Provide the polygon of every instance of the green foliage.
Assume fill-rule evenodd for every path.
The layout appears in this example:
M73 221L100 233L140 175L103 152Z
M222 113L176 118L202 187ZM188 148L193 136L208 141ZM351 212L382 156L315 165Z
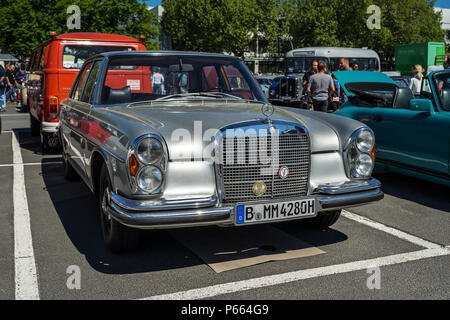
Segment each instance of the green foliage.
M150 49L157 49L157 44L151 43L151 39L156 38L158 31L153 25L156 21L156 17L151 14L145 5L136 0L121 1L117 0L105 0L101 1L91 0L0 0L0 46L3 52L11 53L22 59L28 56L33 48L49 38L49 31L55 31L59 34L71 32L92 32L111 33L127 35L135 38L145 34L147 38L143 43ZM71 5L79 5L81 15L81 30L69 30L67 26L67 19L71 16L67 12L67 8Z
M383 57L389 58L393 57L395 44L433 41L444 41L444 32L440 27L441 16L433 11L434 1L420 0L294 0L287 0L286 6L290 7L292 12L289 32L293 37L293 41L296 47L313 46L367 47L375 50ZM381 20L380 29L368 29L367 22L372 13L367 13L367 8L371 5L377 5L381 8L380 16Z
M174 49L181 50L190 50L210 52L227 52L242 56L255 34L269 41L269 48L273 48L278 36L276 19L277 5L276 1L270 0L163 0L162 5L166 9L161 22L163 30L171 36Z
M391 58L394 54L394 44L444 40L444 33L440 27L441 16L433 11L434 1L419 0L249 0L162 0L165 11L162 22L163 29L172 37L174 48L180 50L195 50L215 52L230 52L240 56L249 48L253 34L257 34L269 42L268 51L274 51L277 40L282 40L286 43L290 38L293 47L319 46L368 47L377 51L382 57ZM367 21L372 14L366 11L370 5L378 5L381 10L381 29L371 29L367 28ZM285 51L290 48L285 46Z

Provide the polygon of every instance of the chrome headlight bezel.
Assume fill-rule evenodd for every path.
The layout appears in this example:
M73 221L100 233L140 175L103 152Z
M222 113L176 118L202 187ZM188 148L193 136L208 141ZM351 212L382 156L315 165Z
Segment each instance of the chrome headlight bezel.
M357 131L356 132L355 142L356 146L361 153L370 153L373 149L375 143L375 139L374 135L372 131L364 128Z
M163 146L161 142L157 139L152 137L148 137L140 140L137 144L135 148L135 153L137 158L142 164L149 165L153 164L159 161L164 154ZM149 159L139 150L142 146L142 148L147 148L143 146L147 143L151 143L153 146L157 146L157 148L159 148L158 154Z
M372 130L366 127L362 127L355 131L350 137L344 149L344 156L347 176L351 179L367 179L371 177L375 163L373 156L373 152L375 147L375 136Z
M136 195L161 195L164 185L168 162L168 154L167 147L164 140L159 135L153 134L145 134L135 139L129 147L127 165L127 171L131 189L132 193ZM141 187L138 180L143 171L146 167L156 167L161 173L161 181L160 185L152 190L147 190ZM161 155L150 161L148 161L144 158L139 156L138 151L138 147L148 139L159 142L162 151ZM129 169L130 165L130 160L133 156L136 159L139 165L139 168L136 174L132 176Z
M160 168L157 167L152 165L148 165L141 167L136 175L136 182L139 189L143 191L148 193L152 193L160 188L163 182L163 174ZM157 185L151 188L146 188L146 187L142 185L141 181L142 177L148 170L152 170L150 177L154 178L155 177L159 180Z

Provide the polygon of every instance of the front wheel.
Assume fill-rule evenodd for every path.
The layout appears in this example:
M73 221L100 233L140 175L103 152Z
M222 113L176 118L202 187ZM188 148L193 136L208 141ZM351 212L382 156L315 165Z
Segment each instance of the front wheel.
M99 207L102 236L105 245L112 253L121 253L131 251L137 248L140 242L140 230L127 227L121 224L111 217L107 209L109 200L109 196L108 191L111 190L111 184L107 168L105 164L103 164L100 175L99 194Z
M307 220L309 224L313 227L323 229L327 228L331 226L336 223L340 216L342 210L333 210L335 211L331 211L319 212L318 214L315 218L309 219Z

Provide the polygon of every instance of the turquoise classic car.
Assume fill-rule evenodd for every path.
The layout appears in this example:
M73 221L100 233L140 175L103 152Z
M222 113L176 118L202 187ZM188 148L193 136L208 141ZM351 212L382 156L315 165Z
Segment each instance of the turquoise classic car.
M366 124L374 131L376 140L376 165L385 169L450 186L449 162L450 156L450 70L434 72L423 78L420 96L415 97L409 88L402 88L385 74L375 72L353 71L333 72L347 95L348 101L336 114L358 120Z

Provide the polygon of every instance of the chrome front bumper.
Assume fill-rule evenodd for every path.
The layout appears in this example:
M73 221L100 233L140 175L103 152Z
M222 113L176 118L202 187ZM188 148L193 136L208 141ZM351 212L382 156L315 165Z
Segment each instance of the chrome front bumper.
M235 215L235 207L221 207L216 196L205 198L182 200L155 200L130 200L114 193L110 192L108 211L113 218L119 222L130 227L145 229L158 229L215 225L229 226L234 225ZM350 182L338 185L323 185L316 188L311 196L316 198L319 206L318 212L341 209L365 204L383 199L384 193L380 190L381 185L379 181L374 178L368 181Z

